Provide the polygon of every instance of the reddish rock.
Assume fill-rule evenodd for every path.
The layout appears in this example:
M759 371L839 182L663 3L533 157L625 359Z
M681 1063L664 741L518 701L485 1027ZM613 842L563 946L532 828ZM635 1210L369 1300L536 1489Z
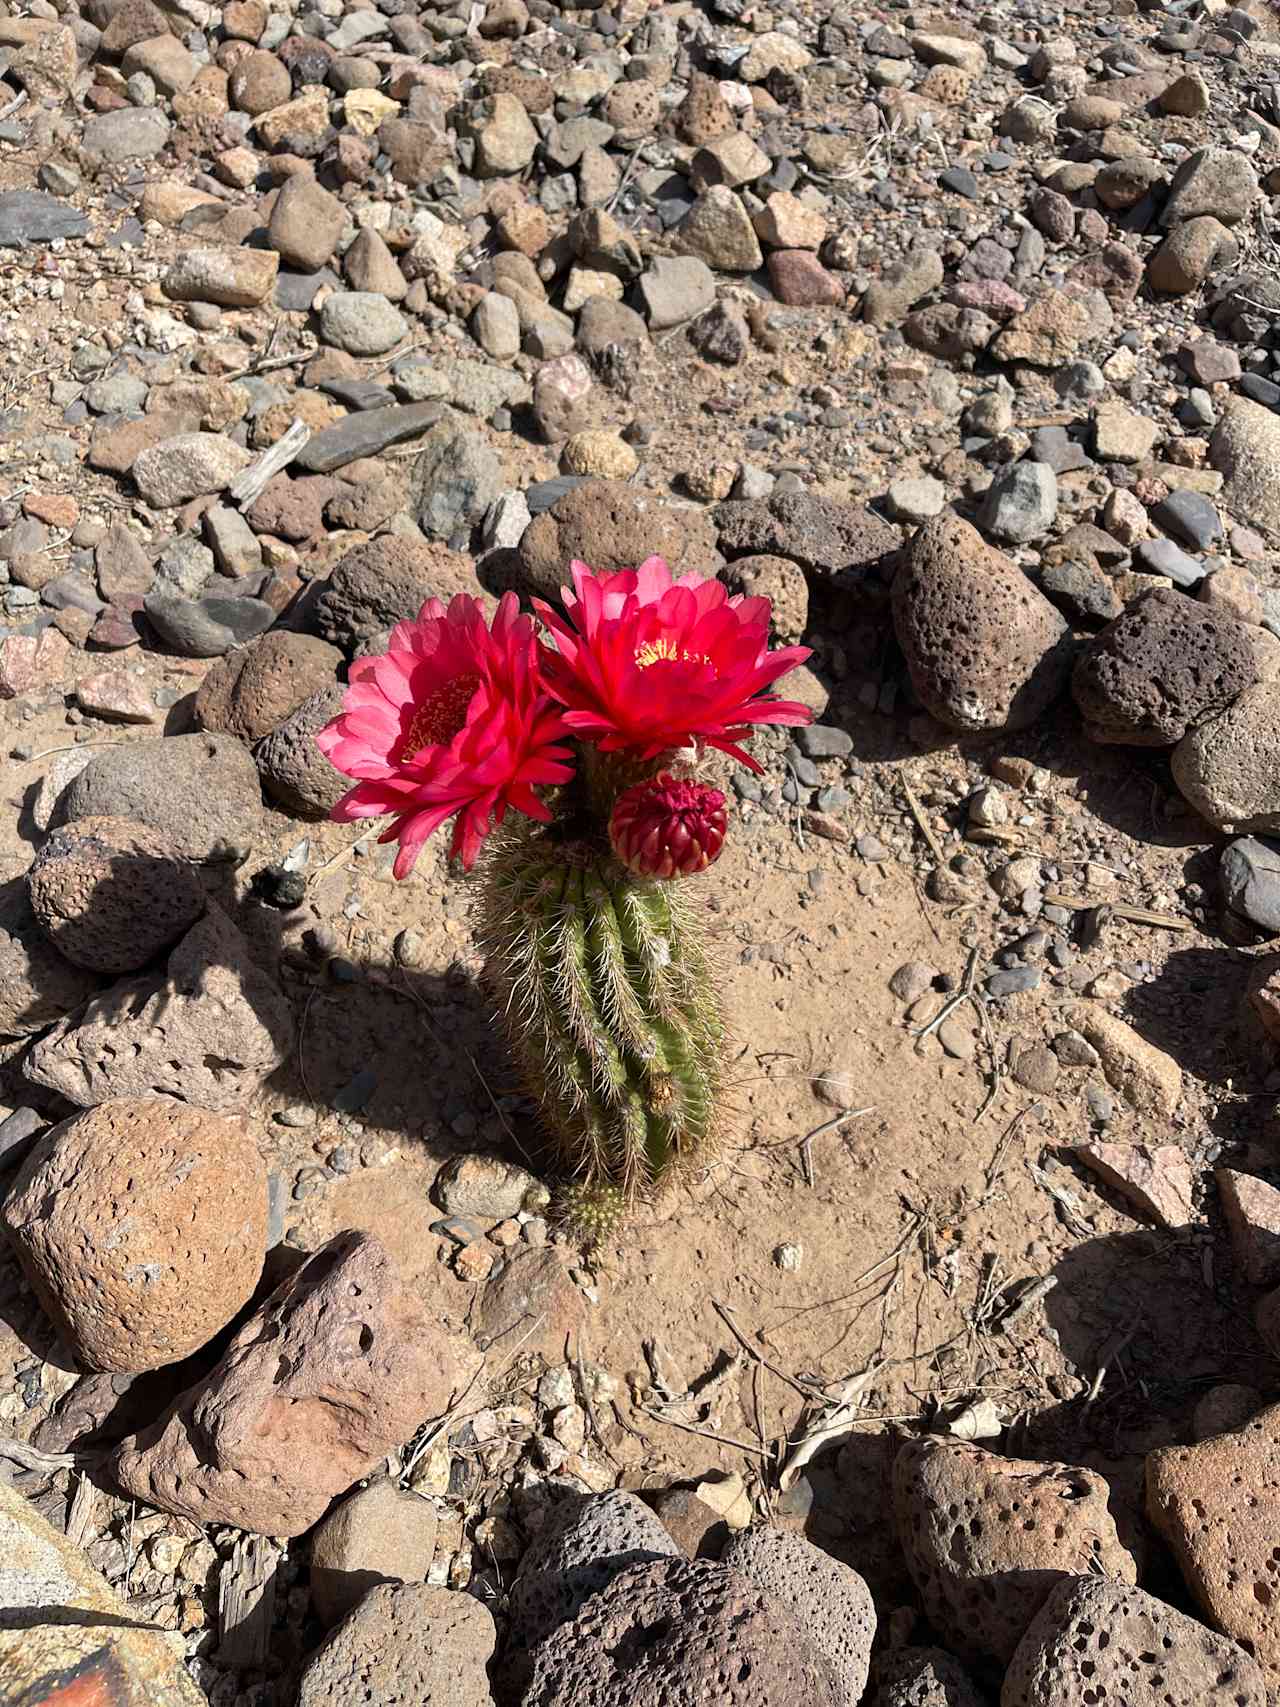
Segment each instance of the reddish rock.
M1280 1278L1280 1191L1257 1177L1226 1168L1219 1168L1215 1172L1221 1202L1227 1221L1236 1262L1246 1281L1252 1285L1268 1285Z
M570 1278L557 1248L546 1246L517 1252L485 1283L472 1324L478 1341L483 1345L499 1345L533 1330L523 1342L530 1351L542 1351L551 1359L565 1360L567 1344L585 1315L585 1299Z
M69 494L49 494L31 493L23 498L23 514L57 528L69 530L75 527L80 517L80 509L77 500Z
M40 692L59 683L71 652L70 643L55 627L49 626L33 636L11 634L0 642L0 700L11 699L21 694Z
M267 1244L267 1173L245 1118L219 1115L165 1098L115 1100L73 1116L45 1134L30 1153L3 1208L4 1223L39 1300L81 1365L94 1370L136 1372L175 1363L205 1345L243 1306L257 1285Z
M518 547L524 574L520 590L557 600L560 587L567 583L567 565L576 557L601 570L612 571L638 564L651 554L661 555L676 573L714 573L718 565L714 528L705 510L674 508L652 490L622 482L589 480L569 491L528 525Z
M91 628L88 637L88 644L105 651L122 651L140 643L144 632L143 595L136 595L108 605Z
M1193 1203L1194 1177L1188 1156L1182 1148L1173 1144L1151 1146L1140 1144L1090 1142L1073 1151L1085 1165L1146 1215L1164 1227L1180 1228L1202 1220Z
M895 1517L900 1542L929 1620L961 1657L993 1656L1006 1663L1052 1588L1063 1578L1091 1573L1122 1583L1136 1583L1136 1562L1120 1541L1108 1505L1110 1490L1103 1478L1087 1468L1006 1458L966 1443L935 1438L910 1441L900 1449L894 1468Z
M123 670L105 670L81 678L75 685L75 696L78 706L87 713L107 721L134 724L154 723L158 717L157 709L141 680ZM88 618L87 632L91 634L96 625Z
M419 1299L404 1287L385 1249L370 1235L354 1231L338 1234L303 1264L241 1329L210 1376L182 1396L165 1418L122 1443L111 1460L111 1474L127 1495L201 1523L222 1523L283 1538L300 1534L321 1518L330 1502L411 1437L425 1419L443 1413L476 1367L466 1348L431 1321Z
M1255 1656L1265 1672L1270 1702L1280 1699L1280 1489L1280 1406L1272 1405L1239 1430L1191 1445L1157 1450L1146 1459L1147 1515L1172 1550L1189 1589L1211 1623Z
M792 306L837 306L845 302L846 290L840 279L826 269L810 250L773 250L767 258L767 274L773 294L783 303Z

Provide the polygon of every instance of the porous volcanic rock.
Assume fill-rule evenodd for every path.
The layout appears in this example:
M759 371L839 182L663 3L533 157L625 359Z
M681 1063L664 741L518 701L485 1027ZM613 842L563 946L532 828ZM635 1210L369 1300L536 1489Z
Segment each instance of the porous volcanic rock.
M1052 1587L1064 1577L1094 1572L1128 1585L1136 1582L1136 1562L1120 1541L1108 1506L1109 1486L1096 1472L1074 1466L1009 1459L963 1442L933 1438L907 1442L899 1451L894 1468L894 1505L898 1536L930 1622L961 1657L992 1656L1006 1663Z
M67 961L50 943L44 929L35 916L24 892L8 904L0 921L0 1037L23 1036L46 1029L85 1002L99 986L99 978Z
M1237 1644L1141 1590L1082 1575L1059 1582L1031 1622L1011 1660L1002 1689L1000 1707L1089 1707L1114 1700L1128 1707L1267 1707L1268 1697L1262 1672L1256 1661Z
M954 515L944 514L926 523L911 541L893 585L893 620L916 693L933 716L949 727L965 731L1022 729L1036 721L1065 689L1072 657L1070 630L1061 615L1006 556L986 544L975 528Z
M897 530L862 505L840 501L810 492L787 492L764 499L726 500L713 510L719 548L729 560L742 556L763 554L787 558L821 579L837 577L855 584L874 573L887 580L893 576L901 541Z
M268 1179L246 1118L218 1114L164 1097L111 1100L73 1116L42 1136L25 1162L3 1207L4 1223L40 1302L83 1367L132 1373L178 1362L207 1343L245 1304L258 1282L266 1249Z
M232 735L249 744L269 735L310 696L332 685L344 658L339 649L316 636L276 629L244 649L239 649L218 660L210 669L196 695L195 716L203 729Z
M34 914L58 951L76 965L101 974L122 974L139 970L184 934L205 910L205 890L195 866L180 855L163 834L127 818L83 818L54 830L37 853L28 875L28 889Z
M826 1658L808 1630L777 1599L716 1562L666 1559L631 1566L585 1603L575 1619L559 1626L534 1652L532 1679L521 1707L644 1707L658 1701L669 1707L835 1707L843 1698Z
M352 1707L356 1701L390 1707L493 1707L487 1670L496 1645L496 1627L489 1611L474 1595L421 1583L375 1586L308 1660L300 1681L296 1707Z
M1257 679L1256 655L1245 626L1172 589L1157 588L1141 595L1126 611L1084 645L1073 672L1072 691L1090 737L1096 741L1143 746L1165 746L1179 742L1189 730L1228 707Z
M371 1235L350 1230L333 1237L288 1278L237 1333L218 1365L150 1428L123 1441L111 1460L110 1474L127 1495L202 1523L224 1523L274 1536L297 1536L318 1521L331 1501L412 1435L423 1421L446 1410L455 1387L463 1385L477 1364L460 1342L430 1320L420 1299L403 1284L386 1249Z
M1189 728L1172 755L1172 774L1183 797L1216 829L1244 832L1280 831L1280 683L1263 679L1246 688L1227 708Z
M350 653L399 621L417 617L422 604L432 596L447 605L456 593L481 594L472 559L443 545L396 537L385 537L357 547L341 559L315 603L315 623L323 637Z
M523 592L556 601L561 587L570 583L569 564L574 559L585 561L594 569L610 572L637 565L653 554L664 558L674 574L714 575L721 563L711 522L705 511L673 505L654 491L617 481L588 480L562 494L527 526L519 546Z

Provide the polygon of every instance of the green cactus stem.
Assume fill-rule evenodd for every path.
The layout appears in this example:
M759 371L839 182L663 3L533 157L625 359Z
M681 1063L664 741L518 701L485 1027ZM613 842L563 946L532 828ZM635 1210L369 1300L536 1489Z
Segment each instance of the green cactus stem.
M627 1206L652 1197L676 1172L706 1154L715 1137L723 1054L723 1025L697 902L675 884L634 877L589 832L577 837L554 825L548 831L531 827L507 834L491 858L479 906L480 935L503 1008L512 1047L566 1176L575 1184L569 1196L571 1216L589 1230L597 1220L602 1232Z

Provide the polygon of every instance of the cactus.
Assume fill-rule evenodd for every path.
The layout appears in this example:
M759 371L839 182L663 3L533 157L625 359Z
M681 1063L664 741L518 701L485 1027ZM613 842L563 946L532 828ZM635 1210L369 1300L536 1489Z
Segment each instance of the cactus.
M710 970L701 913L677 885L636 876L591 834L567 837L528 826L507 833L489 861L479 909L479 932L504 1011L511 1044L565 1172L580 1184L568 1207L575 1222L605 1226L632 1201L650 1197L676 1171L707 1151L715 1136L724 1026Z

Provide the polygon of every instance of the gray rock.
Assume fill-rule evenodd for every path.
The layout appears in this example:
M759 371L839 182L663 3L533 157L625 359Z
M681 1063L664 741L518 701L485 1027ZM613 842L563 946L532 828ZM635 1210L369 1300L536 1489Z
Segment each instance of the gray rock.
M1228 509L1244 524L1280 534L1280 416L1261 404L1237 396L1228 403L1210 441L1210 464L1226 477L1221 498Z
M131 107L93 116L85 124L81 141L82 150L89 159L104 164L117 164L136 159L152 159L167 145L171 127L168 119L157 109Z
M1186 490L1175 490L1153 507L1151 514L1155 523L1197 552L1207 550L1224 536L1222 522L1214 505L1202 494Z
M707 311L715 303L716 289L714 274L702 259L693 256L657 257L640 280L640 289L651 328L655 331L675 327Z
M6 906L0 921L0 1037L14 1038L40 1032L80 1006L99 986L99 978L69 962L52 946L34 914L24 890Z
M485 436L448 415L428 432L413 474L413 504L418 525L429 538L447 541L470 529L507 487L501 463Z
M798 748L806 757L817 760L848 757L853 751L853 739L846 730L829 725L815 724L795 729L793 737Z
M260 791L253 762L243 745L231 735L192 734L134 740L100 750L72 780L58 801L55 822L68 823L89 817L133 818L162 832L184 857L203 861L243 859L262 830Z
M88 232L88 220L84 215L49 196L33 190L13 190L0 195L0 248L21 248L28 244L83 237Z
M912 524L920 524L941 513L946 501L946 489L942 482L932 477L924 477L896 479L889 487L887 498L889 512L895 519Z
M133 462L131 473L139 491L148 504L158 508L182 504L195 497L221 492L251 462L250 454L226 435L204 432L196 432L177 435L141 451Z
M857 1572L825 1553L797 1534L766 1528L752 1528L733 1536L721 1554L721 1563L742 1574L774 1601L789 1609L827 1659L839 1687L837 1707L858 1707L865 1689L877 1621L874 1604L866 1583Z
M457 359L437 363L437 370L448 385L450 399L460 411L488 420L500 407L509 407L529 398L529 386L522 376L510 370L477 360Z
M276 613L271 606L255 598L230 598L210 597L197 600L153 587L144 600L145 616L162 640L184 656L199 658L217 657L265 632L276 621Z
M442 404L428 402L389 406L349 416L316 434L295 458L295 467L318 474L333 472L361 458L376 456L386 449L418 436L437 423L444 413Z
M297 1707L353 1707L354 1701L409 1707L492 1707L488 1670L497 1640L492 1613L473 1595L419 1582L376 1585L305 1662L296 1699Z
M145 404L150 387L146 381L134 374L121 372L94 381L86 387L83 396L89 408L98 414L129 414L141 412Z
M253 755L264 788L278 805L302 818L323 818L352 786L352 779L337 771L315 743L316 734L342 710L344 689L336 684L309 697L270 734L256 744Z
M175 592L189 598L197 596L216 568L213 552L191 534L184 534L173 539L158 559L153 590L164 592Z
M438 1514L430 1501L385 1479L373 1482L344 1500L322 1521L312 1536L310 1551L310 1583L312 1602L323 1625L330 1627L346 1616L372 1587L387 1582L423 1582L433 1560Z
M204 527L218 570L230 577L239 577L259 571L263 565L262 549L255 534L239 511L224 505L214 505L204 515Z
M321 335L325 342L356 356L377 356L390 350L407 335L408 325L403 316L386 298L372 293L337 291L327 298L321 311L320 322Z
M861 304L862 318L871 324L880 327L898 325L914 305L943 283L944 271L941 255L935 247L919 246L910 250L903 260L891 266L868 287Z
M1280 935L1280 842L1252 837L1243 837L1231 843L1222 852L1219 869L1224 902L1231 911L1271 935Z
M1135 555L1142 568L1149 574L1168 577L1178 588L1187 589L1197 586L1208 572L1205 565L1185 552L1170 539L1160 538L1140 541L1135 549Z
M986 1698L980 1694L961 1664L944 1650L938 1648L909 1647L890 1650L879 1657L872 1669L872 1692L868 1695L867 1707L987 1707Z
M8 1168L23 1160L32 1147L36 1137L46 1126L45 1118L35 1109L29 1106L21 1106L0 1122L0 1167Z
M1027 543L1041 538L1049 531L1056 517L1058 504L1057 480L1052 468L1041 462L1023 461L1006 468L995 479L985 495L978 516L979 527L1000 541L1011 543Z
M585 1602L631 1565L679 1555L681 1551L659 1518L633 1494L619 1490L581 1499L570 1495L548 1520L525 1553L511 1589L510 1608L514 1635L529 1648L577 1614Z
M1208 146L1185 157L1176 173L1159 220L1163 226L1170 227L1198 217L1211 216L1224 225L1231 226L1246 218L1260 193L1257 174L1246 155L1232 149Z

